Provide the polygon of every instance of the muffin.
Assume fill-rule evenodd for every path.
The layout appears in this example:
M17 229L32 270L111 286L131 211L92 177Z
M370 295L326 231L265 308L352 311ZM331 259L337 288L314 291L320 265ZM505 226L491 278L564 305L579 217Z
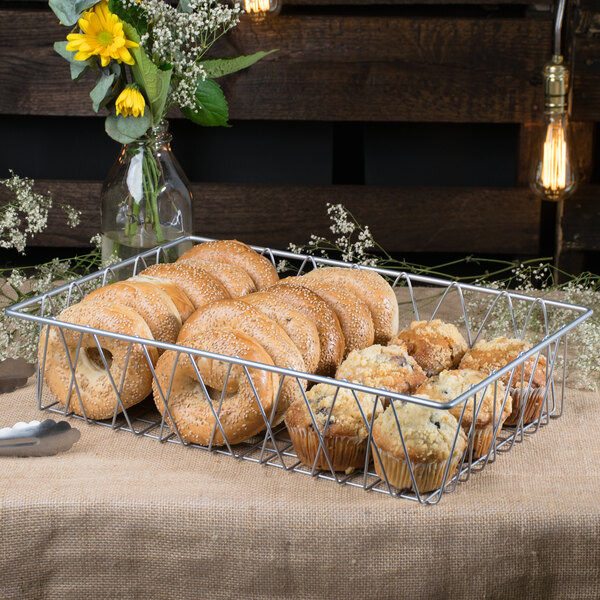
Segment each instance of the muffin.
M513 399L513 405L512 412L504 424L513 426L518 424L521 412L523 409L523 423L526 424L537 420L540 414L546 389L546 357L541 354L536 366L536 356L534 355L514 370L514 376L510 382L512 370L505 374L501 379L506 386L510 385L510 393ZM498 370L517 358L519 354L532 348L532 344L525 340L498 337L488 342L484 340L479 341L472 349L467 352L461 361L460 368L476 369L489 374L493 370Z
M376 388L384 388L391 391L408 395L426 380L426 375L419 365L408 353L405 346L388 346L374 345L364 349L352 351L338 369L336 375L336 379L343 379Z
M482 402L481 391L477 393L477 404L482 403L477 415L473 427L473 450L474 458L480 458L488 453L494 442L494 429L499 433L505 421L511 413L512 407L512 400L502 382L498 380L496 397L494 398L494 383L486 387ZM431 378L419 387L417 391L418 395L425 394L436 400L448 402L456 398L488 377L487 373L470 369L459 369L450 371L446 370ZM464 431L468 434L473 423L474 409L472 398L468 398L461 424ZM448 410L459 420L463 408L462 403Z
M449 411L429 408L417 404L395 400L393 403L397 417L397 422L392 405L388 406L384 413L377 418L373 426L374 459L375 469L379 477L385 480L384 471L390 485L400 489L413 488L408 462L410 461L417 489L421 493L433 491L443 486L446 469L449 462L447 481L453 477L466 447L466 437L455 418ZM399 423L406 448L405 453L398 427ZM428 399L427 395L423 394L418 397Z
M405 345L408 352L422 368L428 376L435 375L443 370L457 368L468 347L467 342L454 324L446 323L439 319L428 321L414 321L410 324L410 328L401 331L390 341L390 345Z
M364 467L369 429L359 409L353 391L326 384L317 384L306 394L310 408L318 429L318 434L315 429L311 415L304 399L295 401L286 411L285 422L298 458L302 463L312 468L314 463L318 469L350 472L356 468ZM356 396L367 420L370 424L375 409L375 417L382 412L382 406L378 400L375 408L375 396L357 392ZM319 434L323 435L324 446L331 463L331 467L319 444Z

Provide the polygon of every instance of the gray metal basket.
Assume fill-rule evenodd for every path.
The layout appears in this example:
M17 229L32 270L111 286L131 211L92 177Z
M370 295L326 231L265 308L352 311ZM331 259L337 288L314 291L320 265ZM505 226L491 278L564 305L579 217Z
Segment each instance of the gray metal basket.
M568 332L593 314L591 309L519 293L487 288L426 276L349 264L338 261L259 247L253 249L269 258L275 266L279 260L286 260L301 273L324 265L373 270L386 277L394 288L405 286L408 292L406 321L436 318L442 307L457 306L454 321L462 330L470 346L493 328L501 313L510 324L502 334L508 337L527 338L534 344L532 348L458 397L446 403L423 399L320 376L201 351L186 347L61 322L55 318L63 308L81 300L91 289L137 273L152 264L167 261L170 253L193 242L211 241L207 238L189 236L152 250L6 309L10 316L31 321L63 331L68 329L80 332L79 345L70 363L71 373L69 400L63 407L44 385L46 345L38 366L37 399L39 408L158 440L206 450L261 464L331 480L343 484L430 504L437 503L445 493L453 491L457 485L495 461L498 454L512 449L515 444L562 415L564 406ZM278 373L281 378L296 380L310 413L320 450L329 468L317 469L317 458L310 468L299 461L285 426L270 427L274 411L265 410L255 390L255 400L264 420L264 433L238 445L230 445L219 420L224 394L209 403L214 417L213 438L206 447L184 441L176 425L170 426L169 389L159 388L157 402L164 403L163 417L149 400L125 410L119 396L121 382L112 379L102 348L102 336L126 341L130 345L141 344L154 379L158 383L148 348L152 346L177 352L177 356L202 357L223 361L230 366L240 365L251 382L249 369L256 368ZM512 382L519 366L532 357L536 364L543 355L546 362L546 385L541 413L533 423L523 425L523 413L517 427L503 429L494 408L495 440L486 456L473 458L473 427L468 432L466 452L462 453L456 473L446 466L443 479L437 489L419 493L416 483L413 464L408 460L408 470L412 484L401 490L392 486L383 467L377 446L371 440L375 412L365 413L356 392L362 392L391 404L404 452L406 447L401 425L397 417L397 407L406 402L443 410L461 407L459 426L468 405L477 416L486 390L493 390L495 399L500 392L499 379L508 372ZM313 383L326 383L351 390L368 433L364 468L348 473L334 471L325 445L326 429L321 433L303 388ZM116 395L115 410L112 419L96 422L86 417L75 373L83 334L91 334ZM225 439L225 445L218 447L212 442L218 428ZM416 286L427 286L429 296L423 301L416 292ZM473 311L471 303L476 298L486 305L486 310ZM75 415L70 408L75 401L79 403L83 417ZM521 382L514 382L527 391L532 383L521 376ZM381 464L382 478L374 471L371 459ZM197 377L208 398L208 392L197 367ZM47 344L47 334L40 339L40 344ZM507 402L508 385L502 401Z

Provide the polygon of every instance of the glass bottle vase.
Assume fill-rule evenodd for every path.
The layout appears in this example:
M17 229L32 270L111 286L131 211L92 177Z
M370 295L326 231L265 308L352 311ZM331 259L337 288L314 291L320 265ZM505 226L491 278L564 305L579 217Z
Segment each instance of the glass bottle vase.
M193 224L192 209L192 196L189 183L170 147L171 136L168 132L168 124L165 120L159 125L150 129L145 137L124 146L116 162L111 169L102 187L101 200L102 261L114 262L128 258L151 248L192 233ZM179 245L175 256L168 256L172 261L185 249Z

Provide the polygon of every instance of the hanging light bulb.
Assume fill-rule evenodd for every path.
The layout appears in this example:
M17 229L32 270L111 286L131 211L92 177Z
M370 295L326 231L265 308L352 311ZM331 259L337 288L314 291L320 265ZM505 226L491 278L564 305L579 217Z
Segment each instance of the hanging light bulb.
M281 9L281 0L243 0L244 11L249 15L255 18L261 19L269 15L275 15L279 13Z
M531 182L532 189L547 200L558 201L567 197L575 191L577 185L576 164L570 130L567 109L567 97L569 73L563 62L562 56L555 55L550 63L544 67L545 99L544 124L543 134L533 158Z
M569 81L569 71L564 64L561 47L562 23L567 0L558 0L554 28L554 53L550 62L545 65L543 72L545 100L543 134L534 153L530 179L532 189L545 199L555 201L563 200L574 192L577 186L576 163L569 125L567 100Z

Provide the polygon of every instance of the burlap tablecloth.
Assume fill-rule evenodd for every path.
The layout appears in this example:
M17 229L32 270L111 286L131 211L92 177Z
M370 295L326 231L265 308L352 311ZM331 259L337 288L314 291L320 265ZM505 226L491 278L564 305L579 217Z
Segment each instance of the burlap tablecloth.
M600 410L598 394L569 390L565 415L526 440L432 507L228 458L75 421L83 436L69 452L50 458L0 458L0 598L182 598L255 599L278 598L436 598L600 598ZM38 412L33 382L26 388L0 397L0 427L53 414Z

